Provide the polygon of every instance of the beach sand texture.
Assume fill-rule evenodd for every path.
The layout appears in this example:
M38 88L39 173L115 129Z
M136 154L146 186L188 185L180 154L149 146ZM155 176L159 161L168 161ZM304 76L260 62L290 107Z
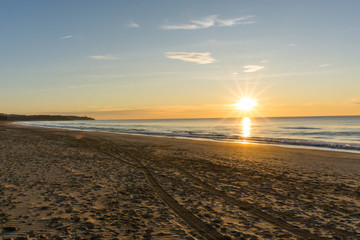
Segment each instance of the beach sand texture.
M248 144L227 143L117 134L60 130L22 126L9 123L0 123L0 239L360 239L360 154L340 152Z

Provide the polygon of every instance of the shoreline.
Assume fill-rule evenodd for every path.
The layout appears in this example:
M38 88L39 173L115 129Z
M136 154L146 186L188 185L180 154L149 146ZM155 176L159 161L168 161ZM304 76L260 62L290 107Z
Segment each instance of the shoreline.
M149 134L133 133L110 132L106 131L84 130L80 129L62 128L51 127L43 126L34 126L24 125L20 123L10 122L13 124L17 124L23 126L34 127L63 130L76 131L88 132L103 133L115 134L124 135L129 135L149 137L176 139L182 139L187 140L216 142L225 143L246 144L263 145L268 146L272 146L288 148L292 148L305 149L316 150L331 151L338 152L351 153L360 154L360 150L343 149L339 148L326 147L312 146L292 144L267 143L258 141L244 140L237 140L239 141L227 139L219 140L207 138L196 138L176 136L154 135Z
M357 239L360 233L360 155L356 153L304 149L254 144L244 144L121 134L82 131L26 126L14 124L0 124L0 238L26 237L32 239L78 238L109 239L113 238L130 239L138 238L149 239L206 239L207 234L235 239L243 238L298 239L302 236L307 239L330 238ZM205 226L197 230L190 223L195 217ZM158 194L162 191L168 203ZM185 218L180 217L184 212ZM294 231L291 226L297 227Z

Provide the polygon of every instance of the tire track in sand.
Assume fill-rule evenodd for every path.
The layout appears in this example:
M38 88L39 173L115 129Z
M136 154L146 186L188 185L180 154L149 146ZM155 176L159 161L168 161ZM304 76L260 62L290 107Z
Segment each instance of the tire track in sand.
M176 167L177 170L182 173L194 182L201 186L201 188L219 197L232 204L238 206L242 210L246 211L268 222L281 228L286 230L291 233L303 239L321 240L322 238L318 236L296 226L290 224L282 220L264 212L250 204L244 201L239 200L225 194L227 193L218 190L212 187L206 183L195 177L186 171L179 167Z
M322 240L322 238L305 230L293 225L260 210L247 202L236 199L228 195L224 192L216 189L206 183L195 177L183 169L179 167L167 166L168 167L174 168L185 175L191 180L199 185L203 189L208 192L223 199L231 204L236 206L240 208L241 210L246 211L256 216L297 236L303 239L316 240ZM223 238L206 238L209 239L224 239L224 237L220 234L213 228L210 225L206 224L189 212L178 203L168 194L165 191L157 182L155 179L143 164L130 153L128 152L125 154L137 163L138 166L143 172L151 186L157 193L162 200L180 217L190 226L196 230L205 237L203 229L210 227L218 234ZM199 230L197 227L191 224L192 218L188 219L186 213L184 216L180 216L178 212L174 209L179 209L179 208L191 215L203 224L208 225L201 227ZM157 189L153 188L156 186ZM173 205L172 200L175 204Z
M210 225L202 221L194 215L188 211L173 198L164 190L150 172L139 160L132 156L128 152L127 154L136 164L131 163L116 156L107 152L108 155L121 161L136 167L140 168L147 179L149 184L156 193L166 205L171 208L174 213L178 216L187 224L208 240L225 240L230 238L222 235L214 228Z
M167 204L173 211L177 215L186 223L201 234L204 238L212 240L215 239L228 239L219 233L210 225L205 223L188 211L174 199L163 189L145 166L135 157L128 151L118 151L114 145L115 148L100 149L106 154L130 165L140 168L147 179L149 184L166 205ZM186 171L179 167L167 166L168 167L174 168L185 175L191 180L199 185L203 189L214 195L219 197L232 204L239 207L241 210L246 211L274 225L286 230L291 233L303 239L319 240L324 239L320 237L296 226L290 224L284 221L264 212L250 204L244 201L239 200L229 196L224 192L217 190L206 183L195 177ZM117 157L119 155L127 156L136 163L135 164Z
M148 180L149 183L153 189L158 195L162 200L165 203L181 218L190 226L201 234L205 238L211 240L220 239L218 240L225 239L229 239L217 232L215 228L210 225L205 223L188 211L174 199L160 186L156 180L148 170L144 166L140 166L141 169Z

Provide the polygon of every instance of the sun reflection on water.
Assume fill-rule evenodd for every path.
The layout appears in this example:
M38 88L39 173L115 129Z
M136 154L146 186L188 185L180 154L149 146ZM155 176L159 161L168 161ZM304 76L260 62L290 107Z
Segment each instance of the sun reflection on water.
M248 117L244 117L242 120L242 134L241 136L245 138L250 137L251 135L251 119Z

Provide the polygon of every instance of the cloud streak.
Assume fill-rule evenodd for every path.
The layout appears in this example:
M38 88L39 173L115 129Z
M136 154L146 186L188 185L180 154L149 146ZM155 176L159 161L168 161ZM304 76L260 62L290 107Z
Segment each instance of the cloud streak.
M332 66L334 64L328 63L330 64L322 64L318 66L323 68Z
M134 21L130 20L128 24L126 26L129 28L139 28L140 27L139 24L135 23Z
M360 106L360 98L353 98L347 101L347 102L351 104L359 104Z
M66 39L72 38L74 36L70 35L68 35L60 38L61 40Z
M261 70L264 69L264 66L252 65L247 65L242 67L244 68L243 72L248 73L256 72Z
M111 55L97 55L95 56L90 56L91 59L98 60L117 60L118 58Z
M251 21L247 21L252 18L254 17L252 16L247 16L228 19L222 19L217 16L219 15L211 15L204 18L197 20L192 20L188 23L184 24L164 24L160 26L161 29L168 30L189 30L202 29L212 27L225 27L243 24L252 24L255 22Z
M216 60L212 57L210 52L166 52L165 55L167 58L180 60L188 62L192 62L200 64L209 64L215 62Z

